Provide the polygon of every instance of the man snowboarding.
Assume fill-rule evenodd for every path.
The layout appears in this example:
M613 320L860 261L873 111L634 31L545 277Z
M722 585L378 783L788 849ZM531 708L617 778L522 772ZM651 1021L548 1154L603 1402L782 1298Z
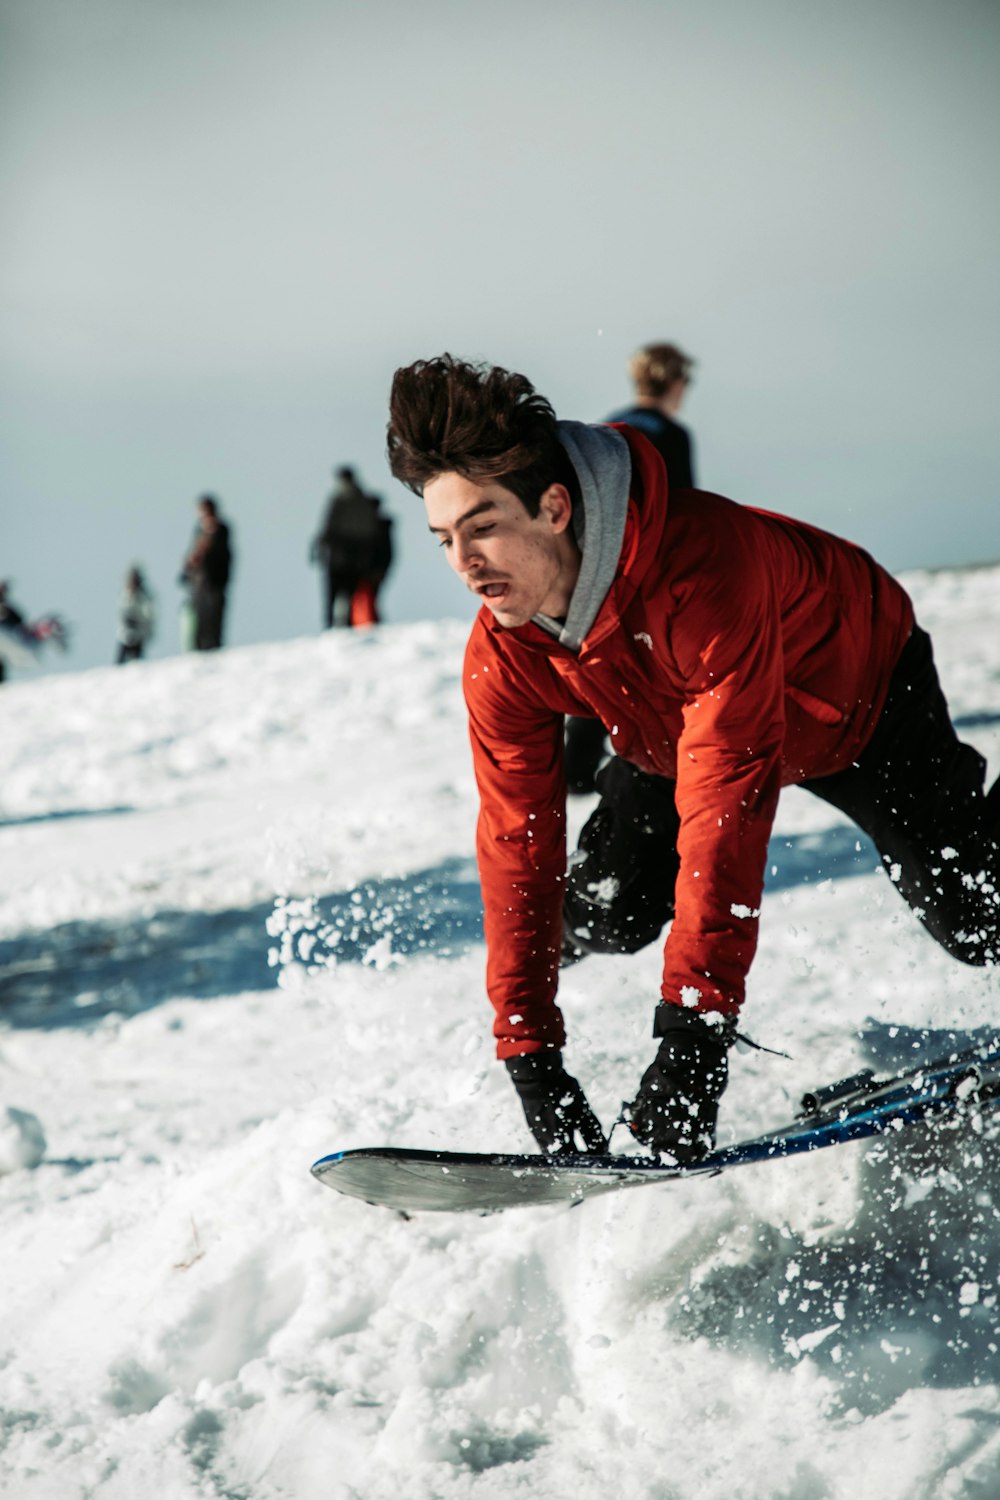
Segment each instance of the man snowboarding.
M481 806L477 837L495 1036L537 1143L548 1153L602 1150L605 1136L579 1085L563 1068L564 1025L556 1000L559 964L588 952L635 952L671 922L653 1031L659 1048L625 1114L636 1138L686 1163L710 1150L747 973L754 954L768 841L781 786L798 783L843 810L873 838L897 887L929 932L956 958L983 966L1000 955L1000 782L984 795L985 761L955 737L926 636L902 587L861 549L806 524L691 489L669 495L662 458L636 430L562 422L524 376L443 356L397 370L391 394L388 448L393 475L423 497L428 520L452 567L482 602L466 650L464 684ZM602 773L600 801L566 873L562 726L566 714L597 716L608 728L615 756Z

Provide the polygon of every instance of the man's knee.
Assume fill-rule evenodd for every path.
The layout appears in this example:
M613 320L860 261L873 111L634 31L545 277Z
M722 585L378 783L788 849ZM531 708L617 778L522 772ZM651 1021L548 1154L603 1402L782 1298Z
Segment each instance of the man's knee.
M564 951L575 952L575 956L586 954L631 954L639 951L657 938L672 912L654 913L647 911L617 911L600 907L596 904L572 904L568 900L564 907Z
M673 846L680 825L675 802L675 783L668 778L644 771L616 756L612 756L597 773L596 784L601 803L589 823L601 821L616 831L619 837L631 847L638 836L666 837ZM581 838L581 845L585 842L588 824Z
M673 879L665 878L664 865L669 871L669 860L657 861L655 868L643 868L643 861L636 861L628 872L604 870L592 854L579 850L571 861L564 900L564 930L568 942L584 952L615 953L634 953L655 940L673 915Z
M938 843L936 852L902 865L883 851L883 861L893 882L928 932L950 956L970 966L981 967L1000 963L1000 863L995 846L990 851L994 857L983 864L983 846L977 844L962 850Z
M582 952L633 953L655 940L673 915L673 899L677 865L676 844L677 819L673 782L641 771L614 757L597 776L602 800L581 833L579 847L570 860L564 904L564 926L568 945L574 945Z

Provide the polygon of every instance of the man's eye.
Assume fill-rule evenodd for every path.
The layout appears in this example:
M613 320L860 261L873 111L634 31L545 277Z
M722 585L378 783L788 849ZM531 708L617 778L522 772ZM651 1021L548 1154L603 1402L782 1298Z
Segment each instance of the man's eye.
M495 523L486 523L476 528L473 535L480 536L487 535L493 531L495 527Z
M448 537L442 537L438 543L439 547L449 547L451 544L451 539Z

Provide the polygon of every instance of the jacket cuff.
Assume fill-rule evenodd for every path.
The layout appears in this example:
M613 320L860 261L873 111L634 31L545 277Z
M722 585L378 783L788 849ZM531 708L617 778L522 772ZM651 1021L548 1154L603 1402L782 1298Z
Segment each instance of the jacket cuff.
M505 1066L515 1086L551 1079L564 1070L561 1050L523 1054L505 1059Z
M735 1036L735 1018L723 1016L720 1012L703 1012L684 1006L668 1002L660 1002L654 1011L653 1038L661 1038L682 1031L693 1031L703 1035L708 1032L721 1042L730 1045Z

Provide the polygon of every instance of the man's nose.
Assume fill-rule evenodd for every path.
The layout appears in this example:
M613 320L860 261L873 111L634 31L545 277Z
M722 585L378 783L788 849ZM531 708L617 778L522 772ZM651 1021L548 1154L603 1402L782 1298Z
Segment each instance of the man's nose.
M481 560L480 555L474 541L461 538L454 538L452 546L451 560L456 571L462 574L473 572L477 569Z

